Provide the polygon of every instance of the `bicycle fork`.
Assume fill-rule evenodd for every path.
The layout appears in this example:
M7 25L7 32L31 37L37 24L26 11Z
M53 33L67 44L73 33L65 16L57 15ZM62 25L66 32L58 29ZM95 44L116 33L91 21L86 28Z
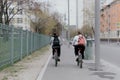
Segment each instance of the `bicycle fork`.
M82 62L83 64L82 59L82 55L79 50L78 57L78 61L77 65L81 68L82 68Z

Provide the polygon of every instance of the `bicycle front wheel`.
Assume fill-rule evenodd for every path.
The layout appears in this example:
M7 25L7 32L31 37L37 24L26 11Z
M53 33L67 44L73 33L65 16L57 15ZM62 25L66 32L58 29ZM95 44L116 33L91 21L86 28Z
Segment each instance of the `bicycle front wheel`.
M82 59L80 62L80 66L79 64L80 68L82 68Z
M57 67L58 63L58 56L56 51L55 53L55 67Z
M56 68L58 64L58 60L56 59L55 59L55 66Z

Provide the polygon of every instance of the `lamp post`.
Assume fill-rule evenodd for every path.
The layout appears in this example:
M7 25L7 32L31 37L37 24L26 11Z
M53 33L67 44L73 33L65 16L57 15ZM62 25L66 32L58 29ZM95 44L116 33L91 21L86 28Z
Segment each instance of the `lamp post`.
M76 0L76 32L78 28L78 0Z
M70 15L69 2L71 1L68 0L68 40L70 40L70 29L69 31L70 27Z
M95 70L99 70L100 62L100 0L95 0Z

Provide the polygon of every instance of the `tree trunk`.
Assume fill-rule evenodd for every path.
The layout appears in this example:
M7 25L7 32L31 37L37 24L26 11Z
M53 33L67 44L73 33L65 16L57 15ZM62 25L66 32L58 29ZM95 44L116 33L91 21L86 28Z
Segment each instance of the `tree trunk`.
M3 23L2 19L4 7L3 6L3 0L0 0L0 23Z
M6 5L5 10L5 14L4 12L5 18L5 24L8 25L9 25L9 21L8 10L8 6L7 8L8 5L6 3L5 7Z

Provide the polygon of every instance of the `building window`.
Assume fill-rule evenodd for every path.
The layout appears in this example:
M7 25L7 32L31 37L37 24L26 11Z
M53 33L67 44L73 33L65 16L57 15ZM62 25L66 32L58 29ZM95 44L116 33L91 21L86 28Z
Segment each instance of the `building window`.
M11 20L11 23L14 23L15 21L15 19L13 17Z
M14 14L14 9L10 8L9 10L9 14Z
M22 14L22 9L18 9L18 14Z
M22 23L23 22L22 18L17 18L17 23Z

